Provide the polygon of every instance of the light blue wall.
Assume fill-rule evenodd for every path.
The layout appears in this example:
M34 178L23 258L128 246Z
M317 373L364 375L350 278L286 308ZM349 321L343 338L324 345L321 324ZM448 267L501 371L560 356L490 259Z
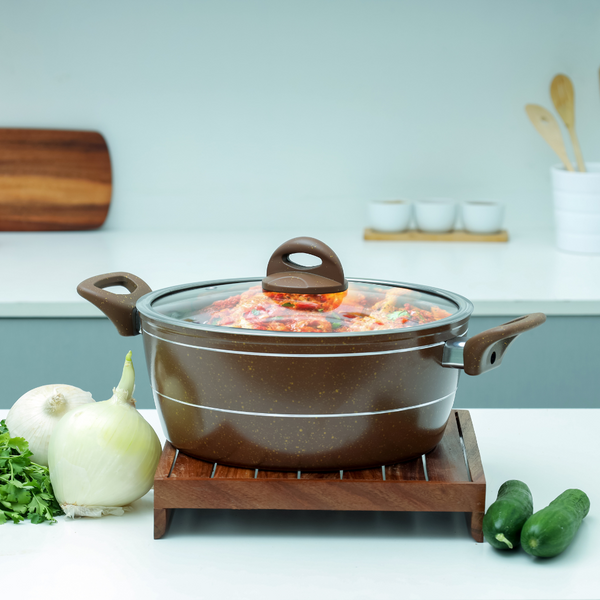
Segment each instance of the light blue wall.
M114 164L114 198L106 227L118 229L160 227L269 227L293 220L297 225L362 226L366 200L445 195L462 199L495 198L508 203L507 227L550 225L551 217L548 169L557 160L526 119L524 104L537 102L550 108L549 83L559 71L570 75L576 87L577 128L586 159L600 160L600 100L598 77L600 62L600 2L593 0L501 0L297 0L105 0L98 2L75 0L0 0L0 126L100 129L108 140Z

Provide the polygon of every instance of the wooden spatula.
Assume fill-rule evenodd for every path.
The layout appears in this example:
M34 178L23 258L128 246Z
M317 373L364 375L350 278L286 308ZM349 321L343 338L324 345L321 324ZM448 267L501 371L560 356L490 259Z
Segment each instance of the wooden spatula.
M585 165L575 129L574 90L571 80L565 75L559 74L554 77L551 83L550 90L552 100L556 110L562 119L569 133L572 143L579 171L584 172L586 171Z
M111 162L107 145L101 133L90 131L69 130L0 128L0 231L35 231L92 229L100 227L106 219L112 195Z
M567 155L562 136L558 123L554 117L548 110L541 106L533 104L528 104L525 108L529 118L536 129L555 152L561 160L568 171L575 171Z

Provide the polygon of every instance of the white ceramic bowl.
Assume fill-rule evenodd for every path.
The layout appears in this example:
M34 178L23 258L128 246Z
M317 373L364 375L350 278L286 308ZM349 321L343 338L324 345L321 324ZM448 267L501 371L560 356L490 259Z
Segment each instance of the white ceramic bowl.
M488 201L469 201L463 203L461 208L463 223L466 231L477 234L490 234L499 232L502 228L504 217L504 205L498 202Z
M417 228L423 232L436 233L445 233L454 230L457 213L457 204L453 199L447 198L432 198L418 201L415 206L415 215Z
M412 215L412 205L409 201L401 200L380 200L368 202L368 222L371 229L381 232L400 232L405 231L409 227Z

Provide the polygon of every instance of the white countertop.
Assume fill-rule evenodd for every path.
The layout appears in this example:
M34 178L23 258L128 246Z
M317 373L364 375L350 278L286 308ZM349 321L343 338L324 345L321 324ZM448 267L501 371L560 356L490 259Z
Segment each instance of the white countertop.
M91 276L117 271L126 271L141 277L155 290L179 284L218 279L263 276L270 256L282 242L301 234L317 237L332 247L341 259L347 277L389 280L437 287L462 294L475 304L475 316L516 315L539 311L551 315L600 315L600 256L568 254L555 249L552 230L512 232L509 243L392 242L364 241L362 230L315 229L310 231L300 231L290 228L277 230L228 231L162 231L132 232L101 230L86 232L0 232L0 317L102 317L99 310L76 294L76 285Z
M600 497L600 479L589 468L598 456L597 433L600 427L600 410L529 410L479 409L471 411L487 483L487 509L504 481L515 478L527 482L533 494L535 511L545 506L567 488L582 488L591 499L591 509L571 545L554 559L534 559L523 551L499 552L486 543L475 543L468 533L463 513L372 513L257 511L176 511L169 530L163 539L153 540L153 491L134 504L134 510L121 517L70 520L59 516L57 525L6 524L0 527L0 562L3 571L2 596L48 597L48 589L64 600L107 598L187 598L263 600L326 600L493 599L598 599L600 595L600 558L598 504ZM164 440L155 410L142 410L144 416Z

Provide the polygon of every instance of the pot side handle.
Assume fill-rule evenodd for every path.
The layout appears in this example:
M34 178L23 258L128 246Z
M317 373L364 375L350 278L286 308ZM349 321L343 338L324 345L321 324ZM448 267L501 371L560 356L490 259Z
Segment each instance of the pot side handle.
M511 321L478 334L467 340L464 346L464 371L469 375L477 375L498 367L509 344L522 333L537 327L545 322L546 316L542 313L533 313L518 318Z
M112 321L121 336L133 336L139 334L140 330L136 305L138 299L152 290L143 280L136 276L126 272L117 272L99 275L86 279L77 286L77 293L98 308ZM130 294L117 294L104 289L113 286L124 286Z

